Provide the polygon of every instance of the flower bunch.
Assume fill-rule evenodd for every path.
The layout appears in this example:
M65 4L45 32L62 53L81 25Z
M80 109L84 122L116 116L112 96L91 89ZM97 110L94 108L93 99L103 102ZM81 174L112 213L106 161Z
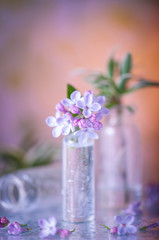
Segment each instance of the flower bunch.
M0 228L3 228L7 226L8 228L8 234L17 235L20 233L25 232L30 230L32 230L28 228L26 223L26 225L23 225L15 221L16 222L10 223L10 222L5 216L4 217L0 217Z
M58 229L56 226L57 222L55 217L50 217L48 220L44 219L40 219L39 221L39 225L41 229L42 229L40 233L40 237L43 238L50 236L50 235L53 236L57 234L59 234L61 238L63 238L68 237L71 233L75 231L75 229L71 231L70 231L67 229Z
M109 113L109 109L105 107L102 107L105 103L106 100L104 96L95 97L91 90L86 91L83 97L79 91L76 90L71 93L69 98L66 98L56 105L56 117L50 116L46 119L46 123L48 126L53 128L52 133L53 137L58 137L62 134L63 135L68 135L72 131L74 135L78 140L79 143L82 144L86 142L88 138L97 139L99 135L94 131L99 131L102 127L102 123L100 122L103 117L103 115L107 115Z

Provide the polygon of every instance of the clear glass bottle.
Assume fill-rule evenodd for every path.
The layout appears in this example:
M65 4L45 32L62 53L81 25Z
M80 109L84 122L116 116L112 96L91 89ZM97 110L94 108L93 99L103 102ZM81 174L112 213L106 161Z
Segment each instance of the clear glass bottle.
M63 191L62 189L63 196L63 217L64 221L73 222L84 222L89 221L94 219L95 212L94 207L95 202L94 189L94 140L89 140L84 144L79 144L77 140L71 135L68 136L63 139Z
M141 199L142 190L141 179L141 168L140 145L140 139L138 130L134 122L133 115L129 110L121 106L117 106L111 110L109 115L100 133L99 148L100 157L98 167L99 165L98 180L98 198L100 205L108 207L119 208L125 207L127 203L133 202L137 201Z
M55 161L52 165L22 170L16 172L11 174L7 174L0 178L0 206L3 210L11 212L27 211L32 210L38 208L43 209L49 206L53 206L58 203L61 198L61 164L57 160L56 164Z

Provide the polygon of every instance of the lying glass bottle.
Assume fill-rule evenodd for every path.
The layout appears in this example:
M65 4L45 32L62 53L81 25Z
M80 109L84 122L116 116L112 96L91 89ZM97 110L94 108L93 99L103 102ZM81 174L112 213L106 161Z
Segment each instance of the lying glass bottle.
M43 167L38 167L24 170L20 170L12 174L6 174L0 178L0 206L2 210L6 210L14 212L32 210L39 207L43 208L55 205L60 202L61 196L61 163L57 161L51 165Z

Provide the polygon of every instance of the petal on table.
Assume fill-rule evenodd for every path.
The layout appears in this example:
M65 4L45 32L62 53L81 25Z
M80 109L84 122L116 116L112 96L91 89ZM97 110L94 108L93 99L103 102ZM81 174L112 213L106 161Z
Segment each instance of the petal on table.
M40 232L39 236L41 237L39 238L44 238L50 235L50 232L48 228L45 229L44 229Z
M118 234L120 235L124 235L128 232L127 231L126 227L119 226L118 229Z
M48 221L50 225L51 224L52 226L56 226L57 220L56 222L56 218L52 216L53 217L49 217Z
M119 224L123 223L122 222L122 217L119 215L118 215L114 217L114 220Z
M78 91L74 91L71 95L70 97L72 101L76 103L80 98L81 97L81 93Z
M41 228L45 228L48 227L48 223L47 220L43 219L40 219L38 222L38 223Z
M46 120L46 124L50 127L55 127L57 125L56 122L56 118L51 116L49 116Z
M62 130L61 126L59 126L55 127L52 131L52 135L56 138L59 137L62 131Z
M133 234L137 232L137 228L136 227L132 225L129 225L125 228L127 228L127 232L131 234Z
M90 110L93 111L99 111L101 109L101 105L98 103L94 103L90 106Z
M126 216L124 219L124 223L129 224L133 223L134 219L134 216L130 215Z

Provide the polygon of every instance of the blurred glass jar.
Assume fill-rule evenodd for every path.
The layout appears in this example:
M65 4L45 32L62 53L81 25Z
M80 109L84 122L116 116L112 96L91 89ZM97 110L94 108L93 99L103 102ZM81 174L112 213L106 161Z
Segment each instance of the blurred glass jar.
M63 196L63 220L70 222L85 222L93 220L95 217L95 207L94 178L94 140L89 139L84 143L80 144L74 136L70 134L70 135L64 138L63 143L63 192L62 190Z
M125 207L128 203L137 201L141 200L142 193L141 174L141 168L140 145L140 138L138 130L134 122L133 113L128 110L128 109L121 106L117 106L111 110L106 122L103 124L103 128L100 134L99 147L100 155L98 171L98 181L97 185L98 191L98 198L99 204L106 207L121 208Z
M50 165L46 166L27 169L18 171L12 174L7 174L0 178L0 205L1 209L6 211L13 212L25 211L32 210L38 208L42 209L51 206L53 206L58 203L61 196L61 163L57 161Z

